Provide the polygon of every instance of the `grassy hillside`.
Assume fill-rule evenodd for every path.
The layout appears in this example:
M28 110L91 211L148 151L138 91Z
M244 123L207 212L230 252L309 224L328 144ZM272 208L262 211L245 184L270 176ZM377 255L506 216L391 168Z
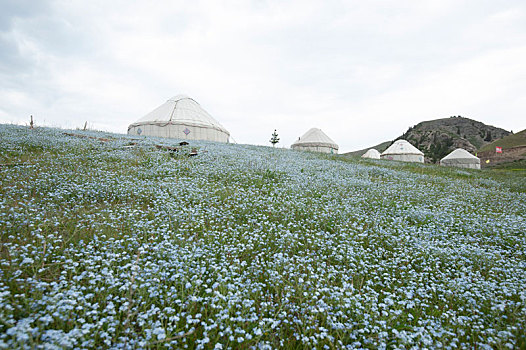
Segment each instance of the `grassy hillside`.
M491 143L486 145L479 149L479 152L490 151L494 151L496 147L508 148L520 146L526 146L526 129L514 134L511 134L501 139L499 139Z
M0 172L0 346L4 348L242 348L428 348L524 348L526 323L526 183L523 174L505 171L469 171L422 165L352 159L263 147L195 142L188 147L199 147L199 156L187 157L187 148L177 153L156 148L154 144L177 145L176 140L142 139L132 148L127 136L90 134L110 141L67 136L58 130L0 125L0 152L3 156Z
M512 171L526 171L526 159L519 159L512 161L498 164L491 167L493 169L504 169ZM525 173L523 176L526 175Z

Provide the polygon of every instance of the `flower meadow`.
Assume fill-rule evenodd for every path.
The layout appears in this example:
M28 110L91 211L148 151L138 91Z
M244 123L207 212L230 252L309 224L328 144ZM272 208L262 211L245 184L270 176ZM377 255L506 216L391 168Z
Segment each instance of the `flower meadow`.
M159 149L155 145L177 146L178 140L139 138L104 133L75 131L86 136L109 138L108 142L65 135L63 130L0 125L0 348L42 349L85 348L136 349L140 348L177 349L361 349L455 349L460 348L505 349L526 348L526 175L522 172L460 170L427 165L356 159L256 146L193 142L176 153ZM198 147L198 156L187 157L189 147Z

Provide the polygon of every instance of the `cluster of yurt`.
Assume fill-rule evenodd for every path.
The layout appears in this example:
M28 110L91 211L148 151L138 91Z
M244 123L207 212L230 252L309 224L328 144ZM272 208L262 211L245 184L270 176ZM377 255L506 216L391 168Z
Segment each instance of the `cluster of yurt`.
M128 135L134 135L173 138L188 140L201 140L221 142L229 142L230 133L208 113L193 99L184 95L177 95L155 109L128 127ZM338 153L338 145L321 130L317 128L312 128L291 145L291 149L328 153Z
M424 153L405 140L397 140L383 152L381 154L375 149L369 149L360 157L370 159L383 159L409 162L424 163ZM316 128L312 128L292 144L291 148L295 150L301 150L328 153L337 153L338 149L338 145L321 130ZM464 149L458 148L442 159L439 163L444 166L451 166L465 168L480 169L480 159L472 155Z
M471 154L467 151L461 148L457 148L449 154L440 160L440 165L447 166L463 168L480 169L480 158L477 157Z
M424 153L422 152L405 140L397 140L382 153L381 153L375 149L370 149L364 153L361 157L369 159L381 159L394 160L408 162L413 162L424 163Z
M155 109L128 127L128 135L150 136L181 139L186 140L201 140L221 142L229 142L230 133L223 126L208 113L193 99L184 95L177 95ZM291 149L328 153L338 153L338 145L321 130L317 128L312 128L291 145Z
M370 149L360 157L362 158L377 159L383 159L423 163L424 161L424 155L422 152L405 140L397 140L381 154L376 149ZM458 148L440 160L440 165L463 168L480 169L480 159L462 148Z
M311 151L315 152L337 154L338 152L338 145L320 129L316 128L311 128L307 132L291 145L291 148L295 150Z
M221 142L228 142L230 134L226 129L209 114L194 100L187 96L181 95L177 95L155 109L139 120L128 127L128 134L132 135L136 135L195 140L203 140Z
M176 95L128 127L128 134L135 135L174 138L188 140L201 140L221 142L229 142L230 133L224 127L209 114L193 99L184 95ZM381 154L376 149L369 149L361 158L395 160L399 161L424 163L424 154L406 140L397 140ZM292 149L297 150L337 154L339 146L319 128L312 128L291 145ZM440 160L440 165L449 166L464 168L480 169L480 159L463 149L459 148Z
M193 99L184 95L177 95L155 109L128 127L128 135L150 136L181 139L186 140L201 140L221 142L229 142L230 133L223 126L208 113ZM292 149L336 154L338 151L338 145L320 129L316 128L312 128L291 145Z

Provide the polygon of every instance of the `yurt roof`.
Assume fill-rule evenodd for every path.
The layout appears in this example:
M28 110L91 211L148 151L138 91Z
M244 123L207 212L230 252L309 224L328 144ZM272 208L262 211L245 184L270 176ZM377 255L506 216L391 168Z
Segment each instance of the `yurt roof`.
M370 149L362 155L362 158L375 158L379 159L380 157L380 152L375 149Z
M480 160L479 158L471 154L467 151L461 148L458 148L453 151L443 158L441 160L465 159L467 160L469 159L474 161L475 162L479 162Z
M167 101L131 125L156 124L168 123L189 125L216 129L229 134L227 130L207 112L193 99L184 95L177 95Z
M321 146L330 147L338 150L338 145L320 129L316 128L311 128L298 140L293 143L292 146Z
M381 154L386 155L407 154L424 155L424 153L422 152L405 140L397 140Z

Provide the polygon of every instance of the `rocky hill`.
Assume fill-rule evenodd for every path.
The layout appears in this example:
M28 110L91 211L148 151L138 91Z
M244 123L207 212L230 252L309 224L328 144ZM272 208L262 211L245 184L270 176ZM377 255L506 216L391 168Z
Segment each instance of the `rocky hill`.
M393 140L391 143L399 139L405 139L425 153L426 162L436 162L453 150L457 148L463 148L472 153L476 153L478 149L496 140L505 137L511 133L503 129L488 125L478 121L458 116L445 118L422 122L410 128L402 135ZM349 152L347 155L362 155L357 152ZM385 142L379 145L384 146Z

